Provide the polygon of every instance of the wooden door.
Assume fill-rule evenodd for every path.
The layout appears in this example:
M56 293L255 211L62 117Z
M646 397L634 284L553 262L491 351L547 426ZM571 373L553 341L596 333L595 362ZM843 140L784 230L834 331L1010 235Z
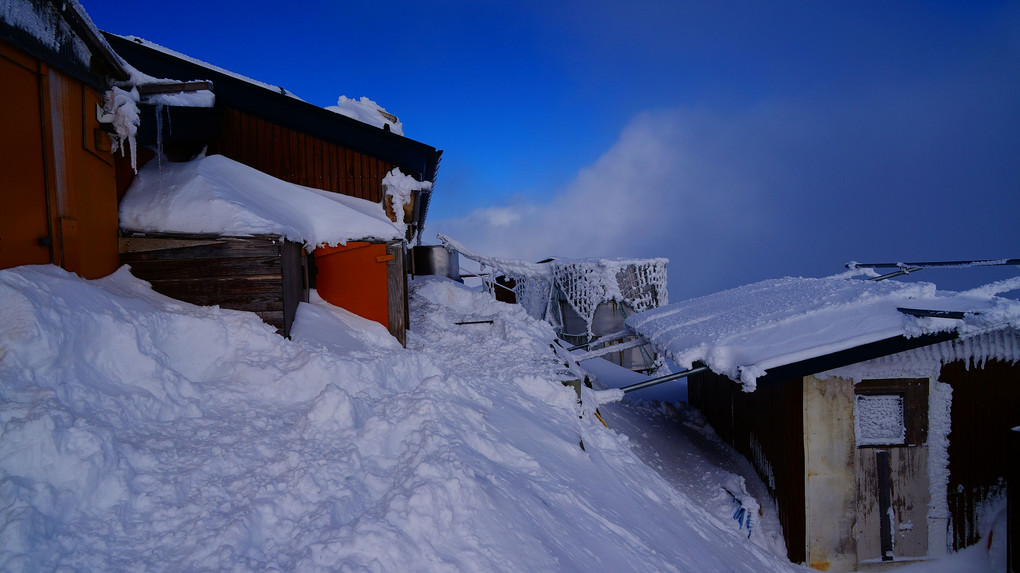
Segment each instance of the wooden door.
M37 61L0 42L0 125L5 126L0 138L0 198L3 204L0 208L0 268L8 268L21 265L50 263L52 240L47 207L47 197L43 157L44 157L40 80Z
M387 249L387 245L379 243L352 242L342 246L315 249L315 265L317 270L315 282L317 292L326 301L366 318L378 322L389 329L388 273L387 263L395 258Z
M858 441L856 450L857 522L856 526L858 562L905 559L923 557L928 554L928 514L930 497L927 436L928 424L928 379L884 379L863 381L855 386L855 433Z

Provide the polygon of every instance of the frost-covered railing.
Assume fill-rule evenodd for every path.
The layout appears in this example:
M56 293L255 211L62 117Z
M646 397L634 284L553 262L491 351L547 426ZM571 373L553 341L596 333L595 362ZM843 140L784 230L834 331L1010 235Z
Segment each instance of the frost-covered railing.
M437 235L445 247L479 263L482 268L483 279L490 290L496 287L495 276L502 276L512 280L512 286L503 286L512 289L518 301L532 317L546 320L559 329L563 325L558 302L561 297L586 322L588 335L592 335L592 323L598 305L613 301L626 304L632 311L640 312L668 304L667 279L666 269L668 258L640 259L606 259L602 258L563 260L552 260L546 263L535 263L480 255L469 250L456 241L443 235Z

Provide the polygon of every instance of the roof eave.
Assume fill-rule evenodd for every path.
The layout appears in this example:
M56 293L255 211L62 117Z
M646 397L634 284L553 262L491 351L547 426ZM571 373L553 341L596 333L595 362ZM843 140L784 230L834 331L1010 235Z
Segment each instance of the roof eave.
M959 333L955 331L948 331L921 335L915 337L897 336L812 358L767 369L765 375L757 377L757 387L776 384L814 374L906 351L941 343L959 338Z

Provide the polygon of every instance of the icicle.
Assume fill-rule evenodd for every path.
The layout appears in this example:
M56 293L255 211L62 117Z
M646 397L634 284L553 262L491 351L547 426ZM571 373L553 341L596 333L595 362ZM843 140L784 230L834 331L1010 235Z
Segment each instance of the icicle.
M135 137L140 123L138 106L139 96L136 88L132 87L130 91L126 91L118 87L113 87L104 94L104 103L101 114L96 118L102 123L112 124L115 133L111 137L113 144L113 151L120 151L123 158L126 145L130 149L132 170L137 174L137 146Z

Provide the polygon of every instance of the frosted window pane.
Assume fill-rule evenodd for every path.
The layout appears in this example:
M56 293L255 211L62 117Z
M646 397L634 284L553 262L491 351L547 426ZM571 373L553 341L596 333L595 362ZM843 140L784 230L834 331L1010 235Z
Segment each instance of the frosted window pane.
M855 428L858 446L867 445L882 445L905 444L905 429L903 397L899 395L858 395L856 399L855 420Z

